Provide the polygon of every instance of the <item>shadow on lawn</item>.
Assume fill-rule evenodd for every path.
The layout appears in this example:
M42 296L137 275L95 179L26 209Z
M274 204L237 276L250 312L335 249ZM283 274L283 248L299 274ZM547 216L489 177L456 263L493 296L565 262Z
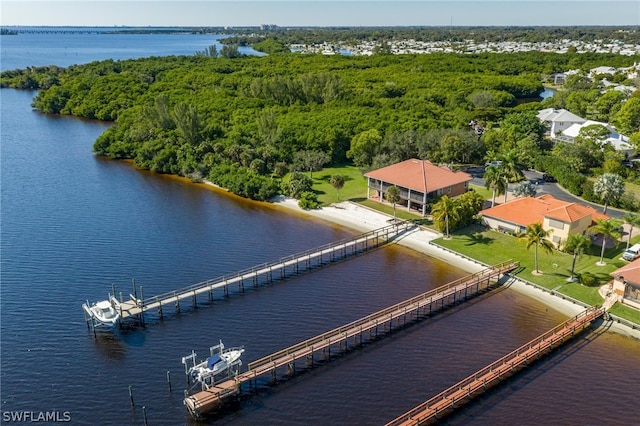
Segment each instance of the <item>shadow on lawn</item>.
M464 244L468 246L469 246L477 244L487 245L491 243L494 239L490 237L479 232L478 232L465 236L467 240L468 241Z

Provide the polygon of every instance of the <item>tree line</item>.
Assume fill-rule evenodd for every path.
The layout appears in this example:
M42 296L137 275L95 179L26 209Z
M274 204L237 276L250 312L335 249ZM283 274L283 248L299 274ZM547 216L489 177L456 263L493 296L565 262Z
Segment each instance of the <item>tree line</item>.
M598 169L610 171L604 164L612 156L587 144L580 153L555 149L544 136L544 127L535 116L537 110L550 106L584 110L585 118L604 117L631 131L638 132L637 94L628 99L608 94L576 77L558 97L543 101L539 98L545 73L550 70L587 69L602 65L631 66L638 58L604 54L559 54L536 52L475 54L381 55L353 57L291 54L260 57L221 57L212 49L189 56L156 57L121 61L108 60L67 67L37 67L3 72L0 78L1 86L39 90L32 105L42 111L116 122L93 145L97 154L134 161L137 166L155 171L186 176L194 180L208 179L242 196L263 200L300 185L281 182L286 173L308 171L309 158L316 163L338 165L353 162L365 171L415 157L448 164L482 164L487 159L510 152L525 167L543 164L545 169L553 170L553 158L578 158L575 173ZM468 126L473 121L481 123L484 130L481 134Z

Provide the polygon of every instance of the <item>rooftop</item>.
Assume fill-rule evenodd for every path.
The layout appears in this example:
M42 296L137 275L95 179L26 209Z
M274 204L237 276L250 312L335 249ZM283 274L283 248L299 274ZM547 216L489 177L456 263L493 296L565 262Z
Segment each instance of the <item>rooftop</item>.
M499 219L524 226L538 222L542 222L545 217L561 221L565 223L573 223L589 215L590 215L593 221L597 219L609 219L609 216L603 214L598 212L592 207L574 203L559 200L548 194L546 194L535 198L531 197L518 198L482 211L482 215Z
M401 187L427 193L472 180L472 176L464 172L459 171L453 172L448 166L437 166L427 160L410 159L405 161L372 171L365 174L365 177L375 179Z

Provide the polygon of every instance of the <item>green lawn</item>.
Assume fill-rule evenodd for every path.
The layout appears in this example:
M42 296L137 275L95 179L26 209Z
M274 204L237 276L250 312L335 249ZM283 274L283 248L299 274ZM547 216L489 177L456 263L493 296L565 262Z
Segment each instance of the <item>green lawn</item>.
M313 172L313 189L318 195L319 202L323 205L328 205L340 201L350 200L355 201L360 201L366 199L367 195L367 180L360 169L354 166L341 166L343 167L325 168L318 172ZM343 187L339 192L339 201L337 191L329 182L332 175L341 175L345 177L345 183Z
M480 186L472 184L470 184L468 188L472 189L479 194L484 198L488 200L491 200L493 195L493 191L485 188L484 186ZM501 197L504 198L504 196Z
M517 242L517 238L511 235L486 229L477 224L454 232L449 240L442 238L433 241L437 244L488 264L492 265L511 259L520 261L521 267L518 276L548 289L556 291L591 305L601 304L603 301L597 289L611 279L610 273L628 263L619 259L626 246L626 241L621 241L616 247L605 250L604 256L605 266L596 265L600 258L601 247L592 245L588 251L576 259L575 274L580 280L576 282L567 282L571 274L572 256L558 251L548 254L538 249L538 268L543 275L533 275L534 265L534 246L527 250L524 243ZM313 174L314 188L322 205L328 205L340 201L350 200L389 215L393 215L393 206L367 199L367 180L356 166L344 166L333 168L327 168ZM611 310L611 313L640 324L640 312L617 303ZM412 220L425 226L432 227L432 222L401 207L396 207L396 216L401 219ZM340 191L339 199L336 191L329 183L330 177L336 174L345 176L345 185ZM491 199L492 191L478 185L470 185L471 188L487 199ZM640 235L632 238L632 244L640 242Z
M579 257L576 263L575 272L582 280L572 283L567 281L571 270L572 256L558 251L548 254L538 249L538 266L543 275L533 275L534 265L534 246L527 250L524 243L518 242L515 236L487 229L476 225L454 232L450 241L440 237L435 243L457 252L491 265L510 259L519 260L522 268L517 272L518 276L548 289L553 290L582 301L590 305L601 304L603 300L598 293L598 288L611 279L610 273L629 263L619 259L627 244L621 241L617 247L605 250L604 259L606 266L596 265L600 258L600 246L592 245L588 251ZM612 313L640 324L640 313L632 309L625 309L616 306ZM640 236L633 239L640 240Z

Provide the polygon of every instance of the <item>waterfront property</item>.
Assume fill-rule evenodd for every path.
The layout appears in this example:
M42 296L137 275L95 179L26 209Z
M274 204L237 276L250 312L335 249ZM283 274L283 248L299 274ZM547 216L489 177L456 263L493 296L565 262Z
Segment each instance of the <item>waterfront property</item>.
M111 324L130 318L139 318L144 324L144 313L157 309L159 318L164 317L163 309L167 306L175 305L176 312L180 313L180 300L191 299L193 307L197 307L197 295L206 295L210 303L214 300L214 290L222 290L225 297L229 297L229 287L237 284L239 292L244 292L246 282L250 282L254 287L258 287L261 281L269 283L274 281L274 274L279 275L280 279L292 275L296 275L305 270L344 259L350 256L370 250L392 241L402 233L414 227L413 223L395 220L393 224L359 235L353 238L342 240L279 259L275 261L254 266L243 270L236 273L205 281L183 288L145 299L143 290L140 286L140 299L134 281L133 285L134 293L129 295L129 300L125 301L121 291L119 300L114 287L108 297L108 301L101 302L105 308L113 312ZM87 305L82 305L85 312L85 319L94 329L94 336L96 323L104 323L101 317L94 315Z
M331 347L336 345L338 351L347 349L351 337L355 346L362 345L367 335L370 340L376 339L379 333L391 333L394 328L403 327L414 321L483 293L501 284L502 278L517 268L520 263L509 260L459 279L386 308L355 321L311 338L249 363L247 371L227 380L205 387L202 391L186 397L183 402L191 415L196 418L220 408L228 400L240 392L242 383L255 381L260 375L271 374L272 381L276 381L276 369L286 366L288 374L294 374L296 370L296 360L306 359L307 364L314 364L314 353L331 354Z
M399 188L400 204L406 206L408 210L415 209L426 215L428 203L437 197L443 195L454 197L465 193L468 189L472 176L464 172L459 171L455 172L448 167L435 165L427 160L411 159L366 173L365 176L368 180L367 189L367 198L383 201L385 195L390 187L395 186Z
M514 374L552 351L591 326L597 320L605 314L605 308L592 306L574 317L548 331L447 389L386 424L386 426L411 426L436 422L445 416Z
M634 261L623 267L622 267L611 273L614 278L611 284L612 291L616 293L620 302L624 304L640 310L640 257Z
M589 206L558 200L548 193L538 197L522 197L481 211L483 223L492 229L510 233L516 233L525 232L527 226L534 223L540 222L544 230L550 232L550 240L557 248L571 234L583 234L598 219L608 220L609 216L598 212Z

